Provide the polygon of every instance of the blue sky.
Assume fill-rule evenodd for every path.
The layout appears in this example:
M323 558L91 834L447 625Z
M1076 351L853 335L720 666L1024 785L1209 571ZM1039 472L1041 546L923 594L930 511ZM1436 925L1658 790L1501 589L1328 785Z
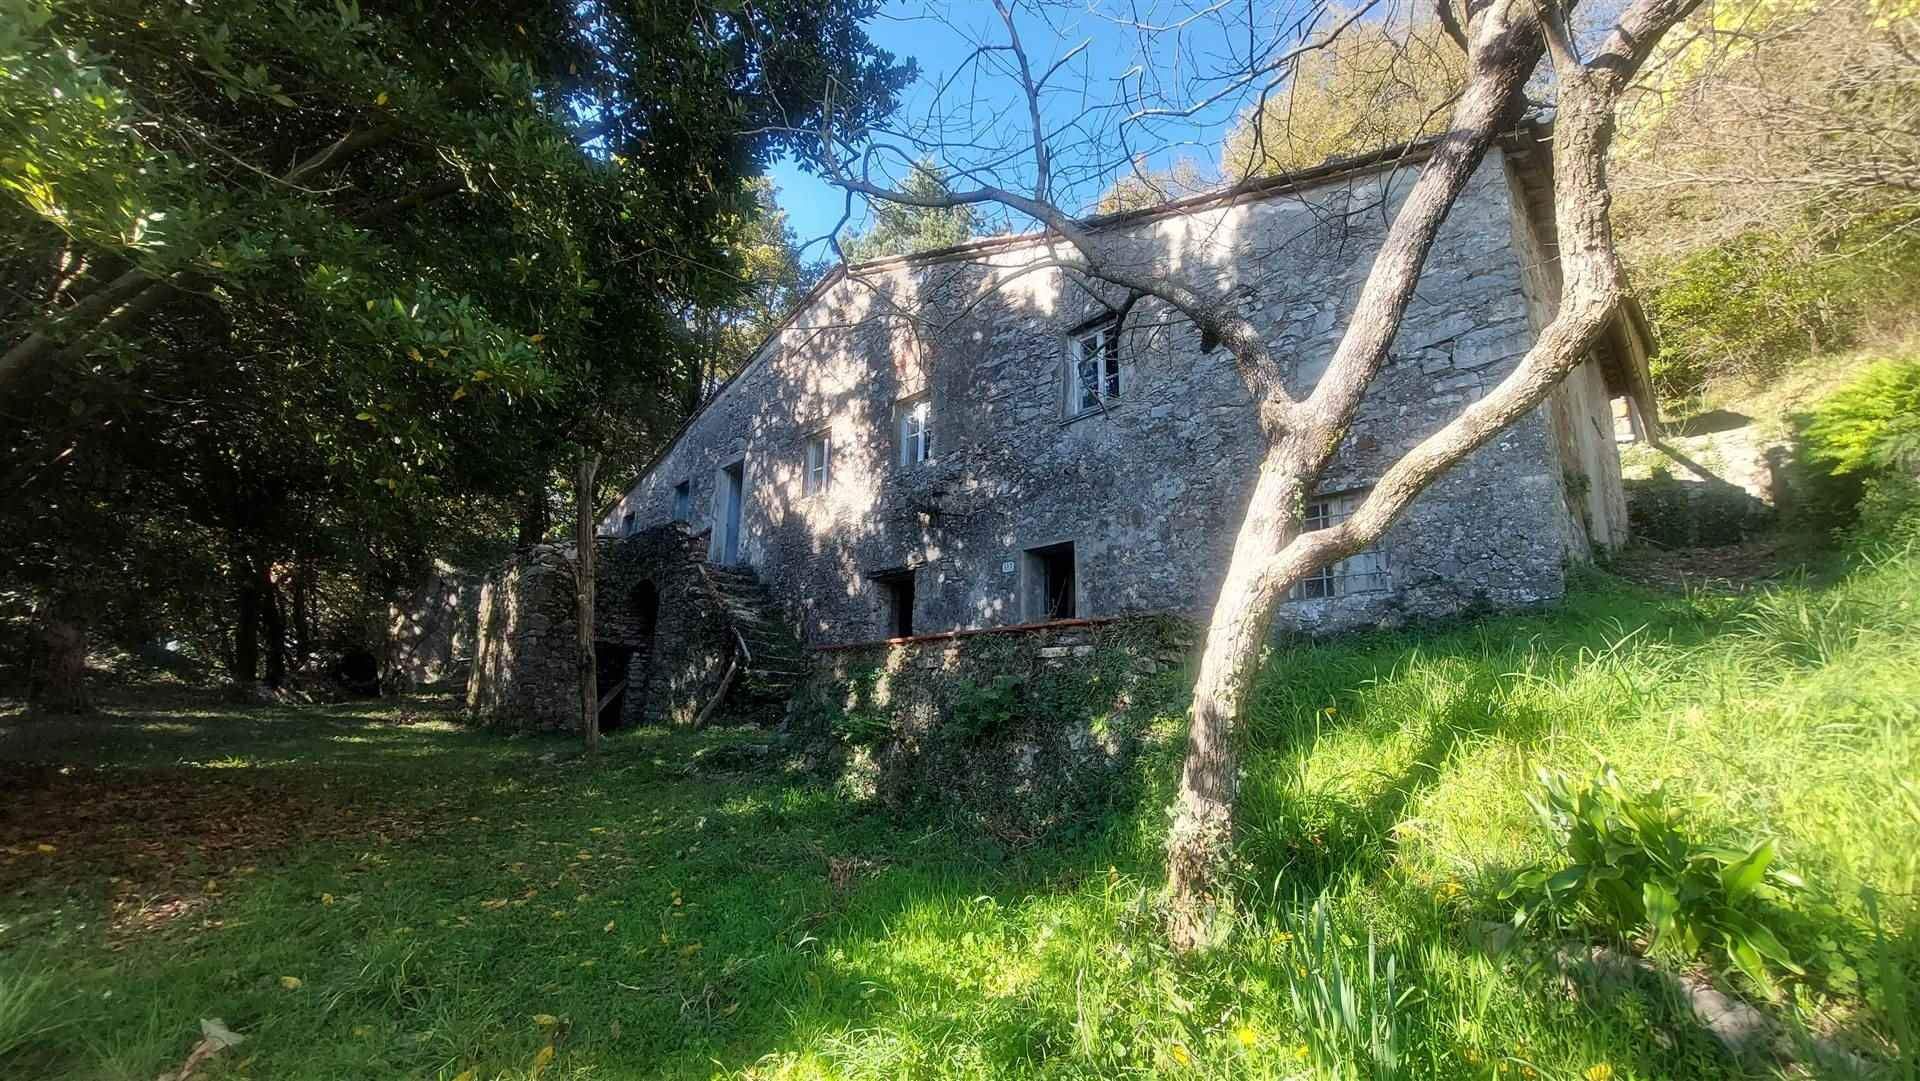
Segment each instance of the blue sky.
M1050 85L1059 88L1044 101L1043 123L1054 131L1087 117L1088 107L1114 100L1115 80L1148 65L1170 71L1168 56L1143 56L1139 34L1123 19L1165 23L1195 9L1184 0L1087 0L1082 7L1061 5L1015 12L1023 42L1036 68L1043 68L1083 43L1088 45ZM869 23L869 34L882 48L918 61L921 78L902 95L903 114L923 115L942 81L957 72L973 49L972 40L1005 41L1004 30L989 1L903 2L895 1ZM783 160L771 170L781 204L802 243L823 237L841 216L844 197L839 190ZM1210 169L1237 108L1237 101L1211 108L1171 136L1162 133L1145 156L1148 165L1161 168L1183 155ZM980 116L1011 109L1010 124L1025 117L1015 82L983 72L978 80L964 83ZM1197 24L1184 36L1185 63L1209 64L1246 46L1230 40L1223 26ZM1276 22L1300 0L1277 0L1258 4L1261 18ZM1101 180L1082 183L1074 193L1088 200L1114 176L1110 169ZM821 244L808 249L809 258L832 254ZM865 217L856 201L855 228ZM1007 223L989 223L984 227L990 232ZM950 88L947 101L951 105L959 96Z

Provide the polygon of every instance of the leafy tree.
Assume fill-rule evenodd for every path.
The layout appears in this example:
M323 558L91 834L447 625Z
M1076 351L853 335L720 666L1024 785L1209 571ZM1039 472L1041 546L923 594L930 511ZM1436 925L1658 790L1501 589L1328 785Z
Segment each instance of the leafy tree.
M1221 172L1229 183L1254 176L1295 171L1333 159L1382 149L1445 130L1452 102L1466 81L1465 55L1448 38L1438 22L1423 20L1401 28L1382 21L1347 21L1337 16L1334 25L1314 38L1289 79L1274 93L1264 95L1242 112L1222 151Z
M689 2L290 5L269 0L224 0L188 6L149 0L0 1L0 221L21 241L0 260L0 387L10 487L26 497L0 514L42 556L10 570L44 612L90 611L124 530L75 530L91 514L110 524L137 513L186 539L214 532L235 601L230 667L250 680L262 626L270 680L284 670L281 592L321 562L382 586L435 551L520 527L523 539L544 535L550 489L583 453L629 454L670 427L684 404L673 382L689 353L686 311L732 301L741 288L735 237L757 213L746 182L793 140L767 132L771 118L801 115L833 85L835 122L864 124L909 74L859 32L864 4L763 3L722 12Z
M867 229L840 245L848 263L896 255L910 254L962 243L972 236L975 220L973 208L969 205L931 206L876 200L871 205L873 220ZM914 163L901 185L902 191L924 200L936 200L948 194L949 188L932 159L924 157Z
M1166 170L1153 170L1136 161L1129 172L1119 177L1096 201L1096 212L1104 214L1144 209L1202 193L1215 186L1215 182L1203 175L1198 165L1191 160L1182 158Z

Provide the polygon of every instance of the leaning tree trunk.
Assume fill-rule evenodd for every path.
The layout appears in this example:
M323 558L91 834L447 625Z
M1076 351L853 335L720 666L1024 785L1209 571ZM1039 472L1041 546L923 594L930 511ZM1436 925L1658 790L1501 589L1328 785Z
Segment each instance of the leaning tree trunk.
M1452 206L1511 113L1513 100L1540 54L1497 35L1477 44L1482 60L1453 113L1453 129L1442 138L1404 202L1376 256L1346 332L1318 388L1269 434L1270 446L1209 624L1191 710L1187 752L1168 841L1169 932L1175 948L1192 949L1211 940L1227 885L1237 764L1233 740L1250 680L1280 595L1307 573L1340 557L1334 550L1288 550L1298 533L1304 499L1333 456L1363 395L1383 362L1420 279L1422 267Z
M1277 448L1263 461L1249 510L1239 531L1226 577L1213 610L1190 711L1189 742L1168 839L1170 901L1169 932L1177 949L1193 949L1206 943L1214 934L1227 880L1238 765L1232 742L1235 719L1240 716L1253 671L1269 629L1279 587L1271 575L1279 555L1299 532L1302 483L1283 449Z
M578 683L581 706L581 727L588 752L597 752L600 744L598 709L597 667L594 648L595 630L595 562L593 497L600 460L600 454L590 453L582 456L576 479L576 589L578 648Z
M80 714L92 711L92 701L86 682L87 638L85 618L79 605L71 598L62 596L48 602L41 610L39 619L40 665L29 687L29 703L36 712L48 714Z
M1580 63L1558 11L1517 2L1483 9L1472 28L1468 85L1453 116L1453 129L1432 157L1391 228L1327 375L1270 451L1209 629L1194 702L1188 754L1168 852L1172 941L1188 949L1209 940L1224 885L1230 841L1236 764L1230 739L1278 595L1307 573L1374 542L1437 477L1537 406L1586 358L1621 302L1625 283L1612 240L1605 166L1619 97L1659 38L1700 0L1633 0L1593 61ZM1435 233L1499 127L1498 119L1543 50L1551 53L1561 81L1553 151L1556 182L1555 218L1563 281L1557 309L1521 362L1496 387L1391 465L1349 520L1335 528L1289 536L1297 510L1276 510L1276 497L1296 503L1329 462L1397 327ZM1300 479L1290 488L1278 479L1289 474Z

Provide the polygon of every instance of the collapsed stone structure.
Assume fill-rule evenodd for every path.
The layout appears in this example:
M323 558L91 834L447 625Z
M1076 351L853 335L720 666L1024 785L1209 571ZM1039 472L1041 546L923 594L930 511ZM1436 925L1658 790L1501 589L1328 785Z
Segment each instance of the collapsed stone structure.
M754 622L784 625L811 648L844 646L911 635L1160 611L1203 617L1216 596L1263 448L1250 398L1230 357L1153 299L1128 295L1058 269L1044 235L982 239L948 249L844 267L829 274L742 370L705 403L608 513L599 528L613 551L632 543L637 570L655 584L659 646L672 609L710 595L670 584L688 573L733 583ZM1615 443L1614 399L1634 423L1652 423L1646 337L1637 309L1622 315L1604 343L1548 402L1439 480L1376 546L1302 584L1280 610L1278 629L1316 631L1539 603L1559 597L1568 563L1625 540L1627 518ZM1539 130L1519 131L1490 154L1448 218L1390 357L1307 512L1309 528L1343 519L1388 465L1509 373L1551 315L1559 294L1548 156ZM1420 147L1095 222L1119 257L1233 296L1290 358L1290 390L1307 394L1329 362L1393 211L1412 183ZM571 642L559 642L559 613L521 619L519 644L502 651L487 643L513 637L483 611L506 595L530 596L531 565L497 574L483 603L481 658L470 698L482 715L529 712L535 696L491 691L507 672L551 669L544 693L569 702ZM683 717L737 650L724 635L675 647L708 651L671 690L627 676L632 717ZM673 552L646 539L669 529L695 548Z
M801 677L805 666L797 644L772 614L773 606L748 575L705 563L706 539L675 523L618 538L602 538L596 546L595 603L595 655L602 727L609 730L640 724L692 723L707 706L730 692L736 712L756 704L779 709ZM573 551L565 545L542 545L519 554L488 575L480 589L477 616L477 650L467 688L467 708L477 719L522 730L571 729L578 723L578 648Z

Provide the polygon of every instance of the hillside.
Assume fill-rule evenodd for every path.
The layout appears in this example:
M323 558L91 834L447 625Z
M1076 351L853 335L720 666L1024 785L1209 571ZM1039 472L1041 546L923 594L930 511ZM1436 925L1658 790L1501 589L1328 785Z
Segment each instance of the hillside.
M427 700L406 707L247 712L182 692L126 695L102 718L55 733L0 713L0 747L16 797L0 819L0 1053L17 1075L145 1079L181 1063L203 1018L219 1018L248 1038L195 1076L475 1078L1301 1076L1316 1062L1368 1076L1656 1078L1775 1076L1770 1063L1734 1061L1665 995L1646 986L1572 995L1552 958L1559 944L1608 938L1578 922L1559 930L1538 917L1503 951L1486 929L1514 912L1499 893L1514 870L1553 852L1526 803L1536 765L1585 777L1605 760L1635 792L1663 781L1689 835L1744 846L1766 837L1807 885L1781 900L1780 933L1805 968L1766 1009L1873 1059L1897 1036L1911 1057L1914 896L1920 885L1920 632L1920 560L1904 555L1751 596L1655 594L1594 572L1560 611L1281 649L1266 664L1246 739L1243 913L1229 942L1192 963L1168 956L1151 914L1179 721L1165 716L1139 763L1133 797L1037 846L1009 850L954 821L844 801L826 782L774 769L707 773L688 765L700 749L760 740L751 731L622 733L594 769L562 742L502 741L454 726ZM1764 1005L1766 994L1706 954L1688 968ZM168 793L164 816L121 813L157 790Z

